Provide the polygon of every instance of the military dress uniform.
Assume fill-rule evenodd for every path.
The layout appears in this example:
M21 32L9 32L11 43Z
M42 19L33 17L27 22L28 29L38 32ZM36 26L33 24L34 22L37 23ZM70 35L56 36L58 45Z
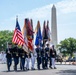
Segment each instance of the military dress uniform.
M24 71L26 69L24 69L26 56L26 52L22 49L19 50L20 62L20 69Z
M12 63L12 48L8 48L7 50L6 48L6 53L7 65L8 71L10 71L10 67Z
M42 64L42 68L45 69L45 49L43 47L41 50L41 56Z
M52 49L50 49L49 54L49 60L50 62L49 66L52 70Z
M48 64L49 56L49 47L46 47L45 50L45 68L47 69L48 68Z
M37 56L36 53L35 49L32 53L31 51L31 69L34 70L35 70L34 66L35 64L35 60Z
M13 52L12 56L13 54L14 64L14 70L17 71L17 66L19 62L19 48L17 46L13 48Z
M31 53L29 53L31 52L27 53L26 58L26 70L29 70L29 65L31 57Z
M40 70L41 58L41 48L37 47L36 49L37 57L37 68Z

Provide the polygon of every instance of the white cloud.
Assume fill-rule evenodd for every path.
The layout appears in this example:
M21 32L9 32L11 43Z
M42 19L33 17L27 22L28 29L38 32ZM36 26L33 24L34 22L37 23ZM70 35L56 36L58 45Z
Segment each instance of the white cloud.
M27 12L25 12L21 14L20 13L21 18L25 18L26 17L36 19L44 19L50 17L48 16L52 17L50 16L51 12L52 4L48 4L50 5L42 6L44 7L34 9ZM69 13L76 12L76 0L62 0L64 1L57 2L55 5L57 9L58 13L62 14L60 13L66 13L64 14Z
M38 8L25 12L21 14L18 15L22 18L28 17L29 18L38 19L47 18L48 16L46 15L50 15L51 9L52 4L46 6L39 8ZM50 9L49 10L49 8L50 8Z
M59 11L60 9L61 13L67 13L76 12L76 0L66 0L56 3L56 5Z
M31 18L35 20L36 19L40 19L41 20L42 19L47 20L45 19L50 19L51 17L51 12L52 4L51 4L44 6L40 8L38 8L28 11L26 11L22 13L17 14L19 17L20 20L24 20L22 19L29 17L27 18ZM65 13L69 13L76 12L76 0L62 0L64 1L57 2L55 5L57 9L58 12L56 12L60 14L64 13L67 14ZM15 16L9 19L8 20L8 21L12 21L15 20ZM7 21L6 19L5 22ZM16 15L16 14L15 14L15 15Z
M22 25L23 28L23 22L25 18L32 18L35 24L34 24L35 26L34 27L36 26L37 20L40 20L40 23L41 23L41 20L43 22L44 20L49 20L50 21L51 18L51 9L53 4L49 4L49 5L47 5L40 8L37 8L32 10L29 10L29 11L25 11L18 14L19 17L19 23L20 23L20 25ZM76 0L65 0L55 3L56 9L57 9L57 13L58 13L57 17L60 17L58 19L59 22L62 21L64 18L61 17L66 15L64 15L69 13L75 13L76 12ZM12 27L13 30L15 28L15 19L17 18L14 16L11 18L2 22L4 26L6 24L6 25L9 25L7 27L10 27L9 29ZM66 37L65 34L67 32L68 34L69 30L68 31L66 29L68 29L68 26L64 27L67 28L65 29L66 31L64 31L64 28L63 28L64 26L63 27L61 26L61 27L58 27L59 30L58 33L59 35L58 35L58 38L60 42L60 39L62 39ZM63 36L61 35L62 33L61 33L61 30L64 31L64 35ZM64 24L66 24L63 20ZM62 14L59 16L59 14ZM74 33L73 30L71 30ZM11 26L10 24L12 24ZM17 15L17 14L14 14ZM61 22L61 23L63 23ZM4 23L6 23L4 24ZM43 25L41 24L41 25ZM69 35L70 36L70 34ZM36 22L36 23L35 22ZM51 25L51 24L50 24ZM62 25L62 24L61 25ZM61 30L60 30L61 29ZM68 35L67 35L68 36ZM61 37L60 37L61 36Z
M20 26L21 25L23 25L23 22L25 18L32 18L33 19L35 24L33 25L36 25L38 19L39 21L40 19L40 23L41 21L44 22L42 21L47 20L51 21L51 9L53 4L49 4L49 5L44 6L40 8L37 8L32 10L26 11L22 13L20 13L18 14L19 18L19 22L21 22ZM57 9L57 17L60 17L59 14L62 14L60 15L74 12L76 12L76 0L62 0L64 1L57 2L55 5ZM11 20L15 21L15 15L12 19L11 17ZM50 23L51 23L51 22L50 21Z

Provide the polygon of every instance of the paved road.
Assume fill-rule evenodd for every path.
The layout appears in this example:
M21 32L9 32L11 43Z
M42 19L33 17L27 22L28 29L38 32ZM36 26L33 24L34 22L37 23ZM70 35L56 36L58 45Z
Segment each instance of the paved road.
M57 69L53 69L41 70L36 70L38 69L31 71L33 70L25 71L20 71L18 67L18 71L17 72L13 71L13 65L11 68L11 72L7 72L7 68L6 64L0 64L0 75L76 75L76 65L63 65L65 64L61 65L56 64L58 65L56 65Z

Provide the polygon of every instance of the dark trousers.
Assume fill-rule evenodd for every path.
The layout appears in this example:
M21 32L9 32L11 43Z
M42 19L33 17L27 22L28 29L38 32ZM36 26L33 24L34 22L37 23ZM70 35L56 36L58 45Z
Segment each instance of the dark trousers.
M26 58L21 58L20 61L20 69L22 70L23 69L24 71L25 59Z
M19 58L14 58L14 70L17 70L17 66L19 62Z
M40 69L41 59L41 57L37 57L37 68Z
M52 63L51 56L50 58L49 56L49 60L50 62L49 66L51 69Z
M48 68L48 57L45 57L45 68Z
M10 67L12 63L12 58L7 58L7 65L8 71L10 71Z
M45 57L42 57L42 68L45 69Z

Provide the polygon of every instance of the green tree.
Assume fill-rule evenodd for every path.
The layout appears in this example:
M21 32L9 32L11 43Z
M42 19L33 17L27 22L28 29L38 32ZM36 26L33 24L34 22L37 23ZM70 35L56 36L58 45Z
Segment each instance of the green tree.
M63 53L64 56L68 55L73 56L73 53L76 52L76 39L72 38L68 38L60 42L60 45L58 45L59 47L60 52Z
M0 51L5 50L7 46L7 42L12 42L13 32L14 31L5 30L4 31L0 31Z

